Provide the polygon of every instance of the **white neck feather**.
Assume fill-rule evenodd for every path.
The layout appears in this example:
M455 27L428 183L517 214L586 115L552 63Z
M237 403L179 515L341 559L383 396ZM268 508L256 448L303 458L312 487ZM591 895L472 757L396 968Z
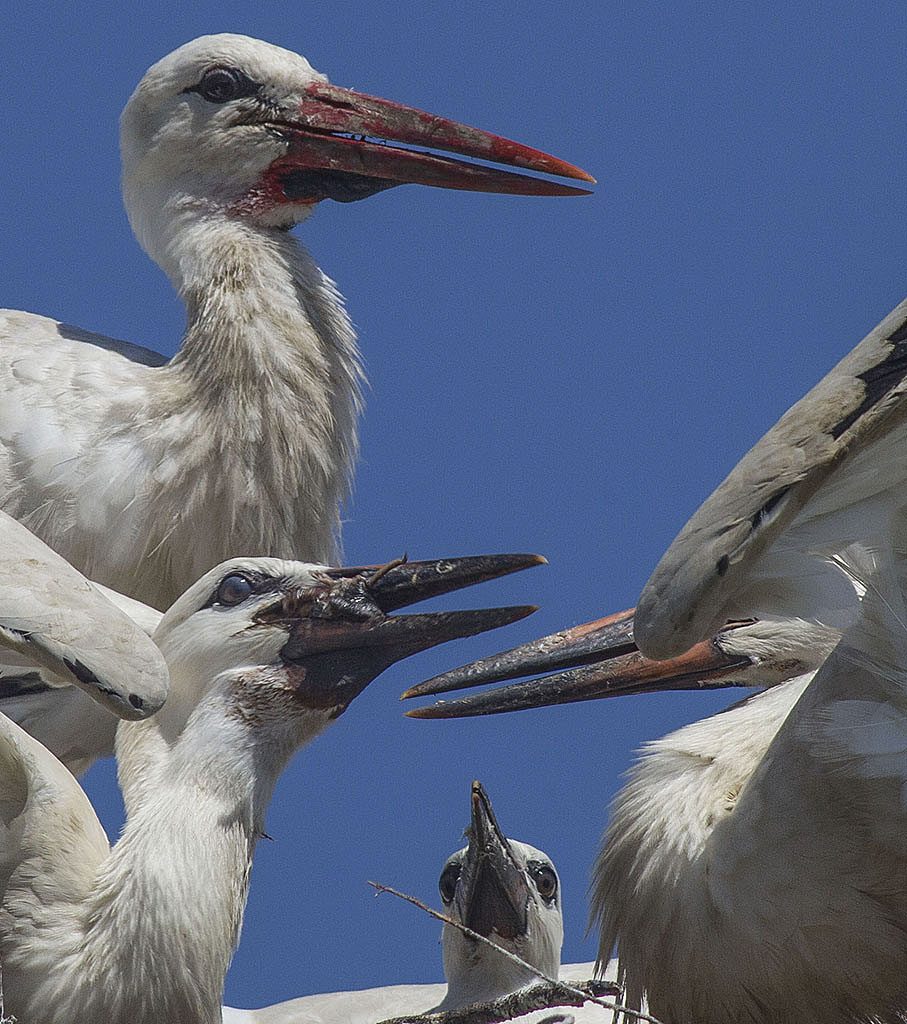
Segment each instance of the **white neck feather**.
M276 556L328 561L333 557L338 505L347 495L357 451L356 425L361 403L362 372L354 333L338 292L292 235L279 229L264 229L224 216L182 218L170 248L180 258L164 263L176 272L174 283L187 306L188 324L182 347L170 365L171 374L188 378L205 431L221 440L228 435L230 443L219 456L263 477L262 493L291 499L286 530L293 539L291 548L278 537L261 537L262 550Z
M448 986L446 994L438 1010L455 1010L473 1003L491 1001L505 996L539 980L537 975L520 966L484 944L468 938L450 925L445 925L442 934L444 968ZM557 978L560 969L563 928L559 910L542 911L534 900L528 907L529 923L527 934L505 940L492 931L490 938L496 943L537 968L549 977Z
M444 1000L437 1007L437 1011L451 1011L479 1002L487 1002L499 999L539 980L537 975L517 965L489 948L473 943L473 949L458 960L454 967L445 955L445 969L448 985ZM535 964L550 977L557 977L560 965L559 955L551 962L541 964L529 949L518 948L511 950L528 962ZM508 948L511 944L492 933L491 939Z
M302 736L299 720L288 721L285 729L251 730L222 686L206 696L171 747L162 737L154 720L119 724L117 750L130 815L121 838L99 866L89 889L74 905L57 908L54 927L33 936L30 978L20 986L32 996L25 1019L56 1024L103 1021L107 1024L160 1024L161 1020L211 1024L219 1023L224 979L239 935L246 900L253 852L273 786ZM317 716L304 728L304 740L328 723Z
M150 255L162 266L187 305L188 324L181 348L168 365L147 375L148 404L135 428L141 439L148 464L155 466L154 487L146 499L155 507L146 522L164 524L167 533L147 538L148 552L131 590L162 606L210 567L240 551L332 564L338 557L339 507L347 497L358 449L357 430L363 375L354 333L339 293L293 236L281 229L262 227L193 202L170 199L156 216L132 222ZM161 579L167 582L167 600L154 600ZM170 550L192 553L174 566ZM194 525L201 520L209 525L201 535Z

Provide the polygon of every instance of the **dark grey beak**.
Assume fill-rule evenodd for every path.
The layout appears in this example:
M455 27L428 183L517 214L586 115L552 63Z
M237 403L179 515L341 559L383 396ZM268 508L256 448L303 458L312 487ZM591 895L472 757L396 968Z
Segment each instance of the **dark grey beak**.
M283 661L294 668L299 699L310 707L343 709L390 664L453 639L474 635L519 620L537 609L527 606L393 616L390 611L545 562L537 555L493 555L414 562L399 560L382 567L326 570L323 587L314 592L287 598L265 614L273 620L278 618L287 623L289 637L281 653Z
M473 781L471 793L471 823L467 832L468 846L455 898L456 907L462 923L481 935L489 938L492 932L503 938L512 939L527 932L529 891L525 873L517 863L509 843L498 826L489 798L478 781Z
M725 654L714 638L699 644L677 658L659 662L644 657L637 649L633 637L633 609L525 644L436 677L405 691L404 698L435 694L511 679L531 673L555 670L555 674L529 680L482 693L411 710L406 715L417 718L446 718L478 716L617 696L673 689L710 689L740 685L739 675L732 682L727 675L753 665L748 657ZM740 623L729 623L726 629L736 628Z

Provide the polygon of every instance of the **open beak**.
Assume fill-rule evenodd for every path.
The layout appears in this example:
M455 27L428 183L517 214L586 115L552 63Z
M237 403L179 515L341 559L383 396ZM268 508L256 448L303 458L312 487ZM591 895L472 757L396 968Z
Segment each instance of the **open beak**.
M398 560L380 568L369 567L354 571L340 569L325 571L323 585L315 593L285 597L279 606L264 613L269 619L280 618L287 622L289 636L280 657L296 670L298 699L311 707L336 708L338 714L383 670L399 660L453 639L474 635L521 619L535 611L534 605L462 611L449 611L395 616L388 613L417 602L543 563L537 555L493 555L414 562Z
M744 685L740 675L754 663L748 656L726 654L715 638L699 643L679 657L661 662L646 658L637 650L633 637L633 609L546 637L438 676L405 691L403 698L437 694L514 678L531 673L555 670L555 674L408 711L408 716L418 718L446 718L478 716L616 696L677 689L692 690ZM729 623L724 630L734 629L741 623Z
M446 157L406 146L426 147L467 157L592 183L596 180L582 170L562 160L516 142L419 110L319 81L308 86L297 112L268 126L288 142L288 152L272 166L288 200L302 201L332 198L341 201L354 201L399 184L414 183L454 189L528 195L589 195L587 189Z
M456 907L461 923L487 938L493 931L502 938L513 939L527 932L529 891L526 875L517 863L508 841L500 830L489 799L480 782L473 781L471 793L471 823L467 831L468 845L455 896Z

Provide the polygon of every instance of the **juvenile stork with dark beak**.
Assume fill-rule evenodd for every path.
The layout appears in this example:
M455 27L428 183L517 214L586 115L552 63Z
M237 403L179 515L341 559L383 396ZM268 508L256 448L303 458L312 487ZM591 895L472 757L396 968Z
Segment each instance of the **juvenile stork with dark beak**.
M466 833L469 844L450 856L441 869L438 885L444 913L550 977L568 981L585 981L592 977L594 963L560 965L563 929L561 883L553 862L546 853L528 844L505 836L499 825L487 793L477 780L471 786L471 821ZM445 922L442 933L443 963L447 984L412 984L306 996L252 1011L224 1007L224 1024L373 1024L386 1018L444 1012L466 1019L473 1004L495 1001L539 980L537 976L490 947ZM581 1022L604 1024L608 1014L602 1007L570 1008L569 1016Z
M327 563L334 559L339 505L346 495L356 454L362 371L353 330L337 290L287 229L303 221L321 200L355 201L404 183L524 195L579 195L583 189L412 148L425 148L591 182L585 172L536 150L434 115L332 85L301 56L253 38L227 34L200 37L150 67L127 104L121 119L122 190L131 225L144 250L162 267L186 305L188 322L180 349L169 363L157 353L17 310L0 313L0 503L86 576L162 610L202 574L238 550Z
M907 306L904 301L751 449L682 530L648 581L636 611L574 628L442 676L408 692L412 696L552 670L555 674L419 710L418 717L482 714L659 689L744 685L769 687L728 710L647 745L615 802L594 873L593 915L601 927L600 959L606 961L616 941L630 1006L647 996L651 1013L673 1024L902 1024L907 1017L907 429Z
M123 835L112 849L79 783L49 750L0 714L0 953L5 1013L33 1024L159 1024L163 1021L220 1024L223 982L241 927L252 858L273 788L292 754L329 726L382 670L400 659L456 637L465 637L523 617L527 608L392 615L396 609L538 562L532 557L496 556L396 564L380 569L348 570L268 558L235 558L203 575L165 614L153 636L171 673L171 697L157 714L141 722L123 721L117 733L119 780L128 813Z

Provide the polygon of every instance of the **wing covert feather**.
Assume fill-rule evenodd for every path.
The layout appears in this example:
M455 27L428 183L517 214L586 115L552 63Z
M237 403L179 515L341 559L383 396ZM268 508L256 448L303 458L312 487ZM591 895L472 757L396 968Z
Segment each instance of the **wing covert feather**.
M142 717L161 706L169 688L169 675L162 654L145 632L77 571L17 521L0 512L0 644L12 648L21 658L35 662L49 672L48 682L55 685L74 684L82 687L90 696L121 717Z
M651 658L672 658L714 633L727 619L741 591L758 575L758 563L778 537L812 512L804 508L824 485L825 505L864 502L907 477L907 459L897 459L907 419L907 300L903 301L752 448L685 525L662 558L645 587L636 610L635 636L640 649ZM842 482L858 461L864 469L859 494ZM760 610L791 613L787 606Z

